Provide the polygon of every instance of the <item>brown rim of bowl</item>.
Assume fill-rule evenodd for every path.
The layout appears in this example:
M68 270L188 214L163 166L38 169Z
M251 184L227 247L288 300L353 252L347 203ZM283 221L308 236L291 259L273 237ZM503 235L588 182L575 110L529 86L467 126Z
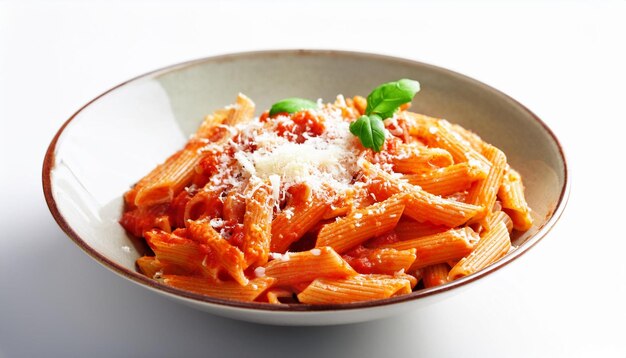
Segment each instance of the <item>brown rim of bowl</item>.
M287 312L328 311L370 308L411 301L448 291L466 285L503 267L525 253L545 236L553 227L564 211L569 195L570 183L566 158L561 144L550 128L537 116L523 105L514 99L494 88L474 79L451 70L417 61L384 55L360 52L335 50L266 50L225 54L188 61L151 71L128 80L104 92L87 103L71 116L58 131L51 142L44 157L42 176L44 195L50 211L60 227L80 248L105 267L122 276L138 284L160 291L195 301L234 308L241 308L254 310ZM550 136L558 148L564 167L564 183L555 209L550 218L539 228L537 232L516 249L497 262L476 273L439 286L414 292L410 294L378 300L343 304L310 305L306 304L292 304L274 305L257 302L247 302L215 298L172 287L149 278L133 270L128 269L108 259L87 244L72 228L60 212L52 193L51 174L54 164L55 149L59 138L69 123L86 108L105 95L125 85L140 79L188 67L209 61L218 62L233 60L240 58L266 56L287 56L345 56L375 59L432 68L470 81L514 103L534 118Z

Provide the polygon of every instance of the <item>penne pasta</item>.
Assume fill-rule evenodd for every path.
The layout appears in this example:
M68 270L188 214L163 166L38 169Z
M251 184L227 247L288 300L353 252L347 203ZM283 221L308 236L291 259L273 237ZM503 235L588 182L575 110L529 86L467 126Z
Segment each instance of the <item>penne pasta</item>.
M473 230L468 227L458 229L451 229L444 232L402 241L381 246L398 250L416 249L416 258L409 270L413 270L423 268L435 264L462 258L471 253L479 240L479 236Z
M409 218L402 218L398 223L394 230L399 241L411 239L418 237L430 235L446 231L449 229L445 226L437 225L432 224L428 222L419 222Z
M220 140L227 133L227 129L222 125L229 114L230 110L225 108L206 116L198 129L195 134L195 137L210 140L216 142Z
M266 294L268 303L275 304L282 304L281 300L280 299L293 301L293 299L294 293L290 290L283 289L277 288L272 288L274 289L269 289Z
M502 179L506 164L506 157L501 151L494 147L486 144L484 151L486 158L490 161L491 165L487 176L483 179L478 180L469 191L466 200L468 203L483 207L483 209L471 220L474 221L479 221L489 214L488 210L489 210L494 206L498 190L502 183Z
M451 154L454 159L455 163L467 162L479 168L479 170L485 173L489 171L491 164L480 152L476 150L460 135L456 132L448 121L444 120L440 120L429 127L425 138L428 144L437 147L445 149Z
M286 252L290 245L300 239L305 233L309 231L320 221L330 205L323 202L318 198L313 198L311 202L300 203L299 205L288 207L275 217L272 223L272 227L270 248L271 252L283 253Z
M397 154L392 157L393 171L401 173L419 173L432 170L438 168L446 167L453 164L452 156L446 150L438 148L431 148L410 144L399 144L397 150Z
M422 114L406 111L402 113L401 118L406 121L407 129L411 136L415 136L420 138L424 138L431 135L430 130L431 127L436 125L439 120L436 118L432 117Z
M144 256L137 259L136 263L141 273L148 277L153 278L160 272L162 273L164 269L163 265L160 263L156 257Z
M434 195L449 195L469 189L471 184L477 180L482 179L486 176L484 172L477 170L468 163L464 162L437 169L435 169L417 174L408 174L401 176L409 183L420 187L425 191Z
M257 278L248 282L247 284L241 285L236 282L226 282L214 281L204 278L173 275L164 275L163 282L168 285L181 289L213 297L225 299L230 299L242 301L253 301L263 294L273 284L275 280L269 277Z
M265 268L264 274L276 279L276 286L288 286L304 282L310 282L319 277L328 277L341 278L355 275L356 273L331 247L320 247L307 251L295 253L288 253L281 255L277 255L277 258L269 262Z
M212 258L214 253L211 248L184 237L180 236L175 233L167 233L160 230L150 230L145 233L146 241L155 254L156 258L163 269L163 273L168 274L174 274L197 275L211 278L217 280L220 269L218 264ZM145 261L137 261L137 264L149 271L153 269L147 265L146 259L142 259Z
M184 208L183 220L184 224L190 220L197 220L207 218L221 217L223 210L223 206L221 198L221 192L213 190L213 191L206 187L201 190L198 193L188 200Z
M339 253L345 252L346 250L358 245L370 238L391 231L395 227L401 216L405 206L402 194L390 197L386 200L356 211L350 215L339 219L335 222L324 226L319 233L315 247L332 246Z
M331 304L355 302L387 298L399 295L407 294L411 292L411 282L406 278L397 278L393 276L385 275L357 275L352 277L342 279L320 278L315 280L303 291L297 296L300 302L310 304Z
M367 101L364 97L360 96L354 96L353 99L353 104L355 108L359 113L360 115L364 115L367 105Z
M494 229L487 231L485 235L481 238L474 251L468 256L460 260L449 272L449 279L452 280L472 274L486 267L501 258L509 251L511 244L509 234L504 222L499 222Z
M182 189L190 183L195 172L194 169L199 161L200 157L198 152L201 142L192 141L183 149L173 155L137 183L125 196L126 203L131 206L145 207L157 204L168 203L172 201L175 195L179 193Z
M502 206L512 219L515 230L526 231L533 225L533 220L530 214L531 211L526 202L524 194L524 187L519 173L508 166L506 173L504 174L502 184L498 191L498 196L502 202Z
M247 267L244 255L238 248L232 245L218 234L210 225L207 221L192 221L188 222L188 234L192 239L209 247L212 251L214 259L223 269L227 271L230 276L241 285L247 285L249 281L243 271Z
M446 199L431 194L424 191L420 188L402 181L365 160L358 162L373 184L372 191L378 194L382 197L399 193L405 193L404 198L405 205L404 214L413 219L421 222L428 221L436 225L442 225L450 227L456 227L466 222L477 214L483 208L473 205Z
M361 246L342 255L345 261L359 273L364 274L376 273L377 274L387 274L392 275L397 272L404 272L409 270L416 258L416 249L399 250L388 248L365 248Z
M255 105L253 101L242 93L239 93L237 97L235 105L231 107L227 116L224 120L224 124L229 126L233 126L251 121L253 118L255 109Z
M493 229L499 222L503 222L507 228L507 230L510 234L513 229L513 221L504 211L498 210L499 211L494 211L489 214L485 220L483 227L486 231Z
M448 272L451 270L447 263L440 263L425 267L421 270L423 283L425 288L429 288L438 286L444 284L448 282Z
M270 193L270 187L264 183L258 183L251 182L245 192L246 200L246 210L243 223L244 233L244 239L243 250L247 265L263 265L267 263L270 250L271 230L274 199Z
M163 206L159 205L146 208L136 208L125 212L120 220L120 224L128 231L135 236L142 236L144 232L153 229L160 229L167 232L172 232L171 228L170 217L167 213L167 208Z

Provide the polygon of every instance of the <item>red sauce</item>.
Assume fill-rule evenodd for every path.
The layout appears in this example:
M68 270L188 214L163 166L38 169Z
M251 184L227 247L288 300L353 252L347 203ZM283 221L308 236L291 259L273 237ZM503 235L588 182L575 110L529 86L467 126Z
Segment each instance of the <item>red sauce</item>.
M302 112L297 112L289 116L289 119L279 122L276 129L278 135L288 139L288 140L299 144L305 142L306 137L315 137L320 135L325 132L325 126L322 118L315 115L308 111L300 111Z
M231 231L231 235L229 239L228 240L232 245L236 246L241 249L243 249L243 246L245 237L243 228L243 224L235 223L226 223L225 227L230 229Z
M183 190L174 198L168 210L168 214L170 219L171 224L175 227L184 227L185 225L184 218L185 208L190 199L195 195L195 192L191 193L187 190Z
M212 192L205 194L201 193L195 196L194 200L200 195L202 195L201 199L196 202L192 203L189 212L188 219L195 220L202 218L215 218L222 217L223 209L223 204L220 198L219 193Z
M128 231L135 236L140 237L146 231L161 226L157 224L161 218L166 217L167 205L159 205L141 209L138 208L125 212L120 220L120 224Z
M343 256L347 263L359 273L368 274L373 272L374 263L370 261L368 255L371 250L360 245L355 248L345 253Z

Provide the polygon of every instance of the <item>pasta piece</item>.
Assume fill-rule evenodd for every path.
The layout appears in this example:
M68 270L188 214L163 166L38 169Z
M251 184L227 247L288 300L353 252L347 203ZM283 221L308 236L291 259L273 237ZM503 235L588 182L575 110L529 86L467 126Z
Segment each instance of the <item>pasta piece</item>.
M223 217L225 221L232 222L243 222L244 217L246 210L245 196L236 189L232 189L226 196L224 200L223 207Z
M490 230L494 228L499 222L503 222L507 228L508 232L511 233L513 226L513 221L504 211L498 210L499 211L494 211L489 214L485 220L483 226L485 230Z
M387 275L376 275L359 275L343 279L319 278L314 281L303 291L297 297L301 303L312 304L334 304L355 302L382 299L405 294L411 293L411 284L409 280L403 277L399 278Z
M435 225L428 222L419 222L412 219L406 218L401 218L394 230L396 234L398 240L401 241L415 238L417 237L430 235L448 230L447 226Z
M204 278L173 275L164 275L163 282L170 286L189 291L217 298L238 300L241 301L254 301L276 281L272 278L268 277L257 278L244 285L231 281L219 282Z
M404 272L409 270L416 258L416 249L399 250L388 248L377 248L371 249L360 247L348 252L342 256L350 266L354 268L358 273L365 274L375 273L378 274L387 274L392 275L397 272Z
M454 159L455 163L467 162L479 168L479 170L487 173L491 165L489 161L479 152L472 147L463 137L456 132L454 130L449 122L445 120L438 120L435 125L431 125L428 130L428 134L425 138L428 144L433 146L442 148L448 151Z
M406 194L404 199L406 204L404 214L409 217L421 222L428 221L437 225L444 225L448 227L456 227L466 222L480 211L482 207L446 199L431 194L424 191L417 187L402 181L365 160L360 160L359 165L363 168L364 172L372 181L372 186L371 190L382 197L402 192Z
M475 250L468 256L460 260L449 272L448 277L452 280L472 274L484 268L503 257L509 250L511 246L509 234L504 222L499 222L494 229L486 232L485 236L481 238Z
M140 272L146 276L152 278L154 278L157 273L163 270L163 266L156 257L144 256L137 259L136 263L139 268Z
M301 203L298 205L286 208L277 215L272 222L272 228L270 248L270 252L284 253L289 247L293 243L301 238L304 234L312 229L322 218L329 206L318 198L313 198L313 200L307 203Z
M188 272L176 266L161 263L155 256L142 256L135 261L141 273L148 277L156 279L165 274L184 275Z
M171 232L170 218L167 214L167 207L160 205L144 208L136 208L125 212L120 220L120 224L128 231L135 236L142 236L145 231L157 228L167 232Z
M381 234L391 231L395 227L401 216L405 206L404 204L403 195L395 195L382 202L377 203L355 212L346 217L340 218L335 222L327 225L322 228L318 236L316 247L331 246L339 253L342 253L349 249L362 243L368 239Z
M448 272L450 271L450 267L445 263L441 263L425 267L421 270L424 287L427 288L438 286L444 284L448 282Z
M185 206L184 213L184 222L191 220L197 220L205 218L218 218L222 216L223 208L223 204L221 198L221 191L208 189L209 185L201 190L189 200Z
M182 237L174 233L170 234L159 230L151 230L144 233L146 241L155 254L162 268L167 268L163 273L172 274L199 275L212 278L217 280L219 272L219 264L211 259L214 253L209 247L202 245L187 238Z
M253 119L255 109L255 105L253 101L242 93L239 93L237 97L236 104L231 108L229 113L224 122L225 125L232 126L245 123Z
M415 190L407 193L405 215L419 221L428 221L438 225L444 225L450 227L455 227L467 222L470 218L474 217L480 208L476 206L457 201L444 199L425 192L420 190Z
M395 272L393 275L394 278L403 279L405 279L409 281L411 289L414 289L418 282L421 278L421 276L418 277L418 276L405 273L401 270L400 272Z
M446 150L439 148L434 148L422 147L412 144L399 144L397 150L397 154L392 157L391 161L395 172L406 173L419 173L437 168L445 167L453 164L452 156Z
M361 96L354 96L353 99L353 104L355 108L359 113L360 115L364 115L367 105L367 99Z
M528 230L533 226L533 221L530 210L525 212L521 212L509 209L503 209L511 218L514 225L514 230L524 231Z
M362 208L372 205L377 202L366 187L356 187L349 191L345 197L337 199L326 212L323 217L325 219L332 219L341 216L349 215Z
M206 116L198 129L195 134L195 138L200 138L207 139L213 142L217 142L227 133L227 129L222 125L229 114L230 110L228 108L224 108Z
M246 212L244 216L244 237L243 250L247 265L263 265L267 263L270 250L271 230L274 203L274 199L270 192L271 188L266 184L262 182L258 184L251 182L245 192L246 202Z
M472 252L479 237L473 230L468 227L458 229L451 229L445 232L384 245L381 247L392 248L399 250L405 250L413 248L416 250L416 258L410 270L420 269L431 265L445 262L461 258Z
M278 258L271 261L265 266L265 275L276 278L277 279L276 286L288 286L303 282L310 282L319 277L328 277L341 278L356 275L356 273L331 247L320 247L309 251L294 253L287 253L283 255L278 255Z
M452 130L457 133L475 150L482 154L485 143L478 135L468 130L457 124L452 124L451 127Z
M402 119L406 120L406 125L410 135L413 136L424 138L430 135L430 128L436 125L439 120L436 118L425 115L407 111L405 111L400 113Z
M185 148L170 156L167 160L138 182L135 187L125 194L125 200L129 205L142 207L171 202L176 194L177 194L186 186L190 183L195 172L194 168L200 160L200 155L197 151L203 143L195 141L190 141Z
M237 247L232 245L211 227L207 221L188 221L188 229L190 237L196 241L210 247L214 254L216 260L222 268L226 270L232 278L236 280L241 285L247 285L249 280L246 277L243 271L247 265L243 253Z
M338 95L333 105L334 107L339 109L342 113L342 117L351 121L357 119L360 115L359 111L355 108L351 98L345 99L343 95Z
M469 189L473 182L486 176L484 172L477 170L468 163L465 162L417 174L413 174L403 175L403 179L407 180L408 183L421 187L426 192L436 195L448 195Z
M486 145L484 150L485 156L492 164L487 176L483 179L477 181L469 191L466 200L468 203L483 207L483 210L476 215L472 220L475 222L481 220L488 214L490 209L494 206L498 190L502 183L502 179L506 164L506 157L500 150L495 147L488 145Z
M280 298L293 300L293 292L289 290L277 288L273 288L268 290L266 294L268 303L275 304L280 304L284 303L280 301Z
M530 215L531 211L525 199L524 192L524 188L520 174L516 171L509 167L503 177L503 182L498 191L498 195L502 202L502 206L504 209L510 216L513 221L514 228L521 231L525 231L531 228L534 221Z

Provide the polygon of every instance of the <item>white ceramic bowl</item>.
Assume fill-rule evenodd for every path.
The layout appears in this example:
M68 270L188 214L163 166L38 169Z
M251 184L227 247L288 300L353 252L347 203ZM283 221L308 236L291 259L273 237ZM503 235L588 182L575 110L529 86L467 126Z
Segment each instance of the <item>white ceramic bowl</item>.
M497 90L470 78L445 69L409 60L355 52L290 50L243 53L213 57L172 66L134 78L102 94L84 106L65 123L54 138L46 154L43 170L43 186L48 205L56 221L75 243L97 261L121 276L167 297L222 316L263 323L293 325L320 325L356 322L376 319L421 306L442 298L512 262L544 237L558 219L565 205L569 187L566 162L558 140L542 121L522 105ZM401 78L412 78L420 81L422 89L413 102L413 110L461 124L502 149L512 165L521 172L525 180L527 200L534 211L536 224L530 231L513 238L517 249L496 263L477 273L441 286L379 301L321 306L248 303L211 298L164 285L136 272L135 261L147 250L144 243L127 235L118 222L123 207L122 194L135 182L183 144L205 115L234 101L238 92L244 92L257 103L257 108L268 108L275 100L287 97L322 98L330 101L339 93L349 96L366 93L379 84Z

